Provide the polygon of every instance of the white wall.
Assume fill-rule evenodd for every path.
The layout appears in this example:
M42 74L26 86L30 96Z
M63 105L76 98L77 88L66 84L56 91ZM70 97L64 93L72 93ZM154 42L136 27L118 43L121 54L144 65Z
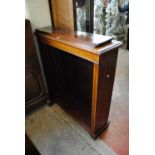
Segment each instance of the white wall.
M48 0L25 0L25 18L30 20L31 22L32 27L33 31L37 28L41 28L47 26L51 26L51 20L49 6Z

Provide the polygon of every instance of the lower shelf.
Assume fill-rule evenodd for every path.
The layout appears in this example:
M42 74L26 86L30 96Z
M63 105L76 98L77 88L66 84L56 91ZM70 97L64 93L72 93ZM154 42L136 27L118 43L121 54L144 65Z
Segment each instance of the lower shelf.
M73 118L80 123L80 125L84 127L84 128L90 132L91 132L91 109L90 104L89 106L87 102L81 101L81 102L76 99L72 97L63 97L62 99L61 97L61 101L60 99L58 103L62 108L63 110Z
M86 107L85 104L80 104L80 102L77 102L69 100L67 100L67 99L57 103L62 109L76 121L83 127L87 130L92 137L93 139L97 139L97 138L102 132L108 128L109 124L109 122L106 122L93 134L91 130L91 110Z

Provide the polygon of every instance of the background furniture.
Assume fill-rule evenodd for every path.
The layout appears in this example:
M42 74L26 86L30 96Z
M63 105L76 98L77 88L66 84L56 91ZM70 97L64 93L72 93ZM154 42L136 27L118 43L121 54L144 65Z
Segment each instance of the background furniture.
M127 25L128 18L124 10L128 4L128 0L120 0L122 1L114 0L109 0L111 1L103 0L74 0L72 1L76 1L76 5L74 5L75 9L76 9L75 14L76 22L73 24L77 25L77 29L75 29L75 30L100 34L114 36L112 37L116 40L119 40L123 42L128 44L128 23Z
M81 32L77 32L67 33L62 31L54 30L50 27L45 28L36 30L36 33L40 49L40 53L42 60L48 88L50 97L53 103L55 102L59 104L63 109L83 126L91 135L94 139L104 131L108 125L108 119L111 101L112 92L116 66L117 59L118 49L122 44L121 42L112 40L112 42L97 48L94 47L94 41L106 40L106 36L97 35L89 33Z
M49 0L49 1L51 16L53 24L53 28L58 29L72 31L74 31L75 27L74 22L74 15L73 10L74 12L73 5L74 1L72 0Z
M48 98L47 92L45 88L45 86L42 75L39 63L37 56L36 49L35 45L32 31L30 22L29 20L25 20L25 100L26 112L28 112L30 110L34 109L38 106L46 102Z

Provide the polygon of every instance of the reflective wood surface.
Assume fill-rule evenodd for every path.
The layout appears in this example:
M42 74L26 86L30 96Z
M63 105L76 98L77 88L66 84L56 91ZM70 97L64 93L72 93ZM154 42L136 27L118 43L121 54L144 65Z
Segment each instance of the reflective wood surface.
M118 49L122 44L121 42L113 40L109 43L100 47L94 47L94 38L102 39L106 36L100 36L93 34L87 33L75 32L69 33L58 30L53 30L50 28L44 28L36 31L36 35L39 43L41 57L43 62L44 70L46 78L51 99L55 102L59 104L63 109L83 126L91 135L94 139L98 136L107 128L109 124L108 119L110 108L112 92L115 74L116 66L117 59Z

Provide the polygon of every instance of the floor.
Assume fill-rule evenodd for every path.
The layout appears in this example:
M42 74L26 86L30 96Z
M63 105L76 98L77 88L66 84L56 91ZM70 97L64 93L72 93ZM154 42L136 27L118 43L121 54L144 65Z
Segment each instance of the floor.
M30 115L26 118L26 132L28 136L29 136L36 147L42 155L116 155L116 153L105 143L100 139L94 141L86 131L75 121L70 117L56 104L55 104L51 107L45 106L38 110L34 113Z
M30 115L26 117L26 131L28 135L41 153L43 155L103 155L128 155L129 149L128 145L129 145L128 139L129 125L129 114L128 110L129 110L128 106L129 102L128 96L129 92L129 71L128 73L129 68L128 64L129 52L125 50L120 49L119 53L114 86L111 107L110 114L109 118L110 122L109 128L95 141L91 138L87 132L75 121L71 118L56 104L51 107L45 106Z

